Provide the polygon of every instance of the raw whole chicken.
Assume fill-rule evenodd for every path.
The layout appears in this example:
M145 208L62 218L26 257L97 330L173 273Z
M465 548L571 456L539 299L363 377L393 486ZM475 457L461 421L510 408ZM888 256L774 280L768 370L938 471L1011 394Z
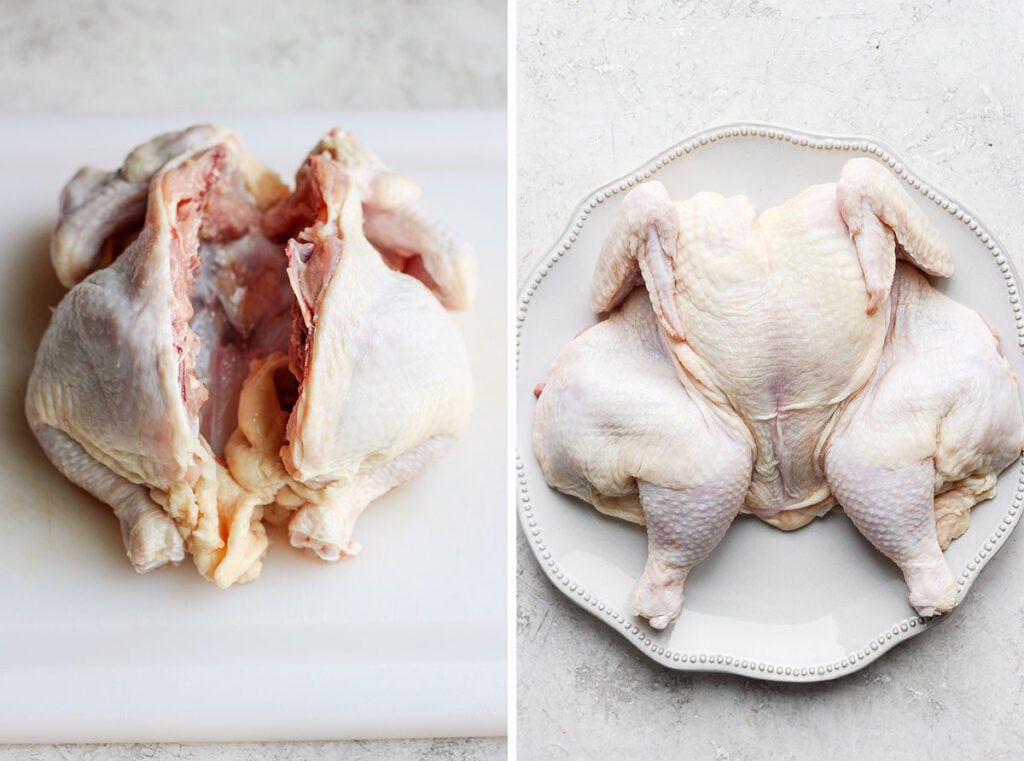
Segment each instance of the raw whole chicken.
M133 151L116 173L82 169L66 186L51 250L55 271L68 290L40 345L25 401L28 420L49 459L71 480L111 506L119 519L129 558L138 572L180 562L188 552L202 575L222 587L258 577L268 544L263 519L288 521L290 543L330 560L357 553L352 524L368 503L407 480L449 445L468 422L472 382L462 340L445 308L466 309L472 301L475 275L472 251L421 210L415 184L389 171L351 136L336 129L321 141L300 168L294 193L244 151L234 132L202 125L157 138Z
M648 559L634 597L634 611L659 629L672 624L680 613L686 576L718 544L737 512L748 512L784 530L797 528L839 505L865 537L903 571L912 605L924 617L950 611L956 603L957 586L941 551L967 528L970 507L994 494L996 476L1024 449L1024 424L1016 384L993 333L976 314L937 292L919 270L948 277L953 263L945 243L892 175L870 159L851 159L836 184L812 186L788 202L758 215L747 198L704 193L673 204L659 182L644 183L626 197L598 259L592 290L592 307L611 316L578 336L557 356L539 393L534 430L534 449L549 484L606 512L648 526Z

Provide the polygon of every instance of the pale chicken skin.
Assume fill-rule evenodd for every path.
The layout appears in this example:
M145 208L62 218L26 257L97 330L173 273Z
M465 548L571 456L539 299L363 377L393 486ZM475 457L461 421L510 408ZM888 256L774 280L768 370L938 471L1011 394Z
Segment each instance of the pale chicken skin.
M646 183L627 196L599 258L591 293L595 312L613 311L638 284L645 284L680 391L731 444L740 443L753 465L727 482L708 482L697 503L715 502L719 516L733 513L732 496L740 485L742 509L784 529L798 528L841 502L862 534L903 569L915 608L925 615L951 610L956 594L939 547L975 502L990 495L996 474L1021 453L1023 427L1015 382L982 320L962 307L951 308L927 285L901 287L890 296L898 256L935 275L951 275L953 262L942 239L892 176L874 161L850 160L835 185L813 186L785 204L758 215L746 198L703 193L674 205L658 182ZM585 489L564 487L573 480L553 475L562 435L548 410L570 404L549 377L535 425L535 448L551 484L603 507L608 481L604 453L579 457L578 470L599 495L588 497ZM867 452L901 444L900 426L917 431L923 422L947 435L937 450L891 459L908 467L895 478L884 504L871 491L880 479L863 461ZM921 411L908 389L878 375L894 363L930 388L937 399L959 399L966 385L988 381L996 396L973 395L975 428L948 424L948 406ZM923 476L909 469L934 456L938 473L926 502L939 518L921 523L923 498L894 505L893 494L905 487L910 496ZM677 606L643 604L652 597L646 580L637 589L637 612L661 628L678 615L686 564L676 566ZM560 356L551 375L571 374L575 400L587 393L599 397L604 386L588 375L612 360L606 356L570 370ZM946 324L963 341L929 354L909 348L937 331L928 325ZM654 438L630 436L633 461L645 461L662 446ZM880 384L897 400L886 412L869 413ZM700 459L710 445L700 437L679 452L682 460ZM591 430L599 433L619 412L601 412L603 402L593 402L590 418L605 420ZM653 415L679 393L651 390ZM685 498L660 492L678 516L688 509ZM958 366L977 368L972 381L945 375ZM649 565L662 539L649 533ZM621 439L598 438L593 447L618 446ZM897 410L914 410L919 418L900 420ZM639 473L617 471L620 477L649 480ZM650 423L638 419L632 426L643 431ZM902 270L897 282L905 286L909 276ZM961 452L955 463L947 458L950 451ZM648 382L637 376L632 391Z
M67 186L51 251L55 270L70 290L57 309L39 350L26 397L26 415L46 454L65 476L115 509L132 566L141 573L191 557L201 574L222 588L258 577L268 545L263 519L289 520L291 543L330 561L359 551L352 537L353 522L371 501L406 481L451 445L468 421L473 387L464 344L446 308L467 308L474 297L475 267L472 251L419 207L417 186L386 168L348 133L332 130L303 165L294 193L243 150L237 136L216 126L200 126L158 137L133 151L118 171L82 170Z

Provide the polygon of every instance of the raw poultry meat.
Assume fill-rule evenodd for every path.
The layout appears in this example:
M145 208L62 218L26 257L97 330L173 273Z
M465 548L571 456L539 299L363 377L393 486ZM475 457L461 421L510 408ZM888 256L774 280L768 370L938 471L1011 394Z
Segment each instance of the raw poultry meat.
M469 308L475 295L476 277L476 260L472 249L454 236L446 226L429 215L419 203L421 192L418 186L407 178L390 170L349 133L335 128L311 150L310 156L327 156L341 167L361 201L364 235L392 268L414 276L430 289L447 309L459 311ZM306 162L297 174L295 194L268 210L263 228L278 237L298 232L325 203L318 190L311 163Z
M128 155L120 169L108 172L92 167L82 167L65 186L60 199L60 216L51 241L51 257L55 271L65 288L71 288L92 272L116 258L141 228L145 218L151 180L156 173L175 159L221 144L227 146L239 167L239 175L252 202L261 210L288 194L288 189L271 170L260 164L243 151L237 134L214 125L198 125L181 131L161 135L139 146Z
M639 287L604 321L583 331L561 352L551 366L537 402L533 439L535 451L549 485L591 503L606 514L647 525L649 552L647 563L636 593L635 612L649 618L653 626L663 629L678 616L686 574L719 543L740 507L751 481L752 450L743 438L735 435L716 407L682 385L645 290Z
M970 508L995 494L997 475L1020 455L1024 444L1024 423L1016 380L999 348L997 336L976 313L944 296L910 265L898 263L890 298L891 314L882 357L866 388L839 415L822 453L827 483L851 520L867 539L900 567L908 584L911 604L924 616L947 611L956 604L956 582L940 552L968 528Z
M232 151L222 144L167 166L153 177L143 232L107 267L97 270L69 291L57 309L41 345L29 383L26 407L29 422L51 460L71 479L113 507L121 522L129 557L139 571L182 560L186 545L202 573L225 585L257 573L267 544L257 503L236 487L199 430L199 413L207 399L208 390L200 377L200 339L190 326L193 270L197 267L205 197L219 177L230 176Z
M887 295L896 257L890 229L896 230L905 255L936 274L951 274L952 262L943 242L929 228L922 212L878 164L855 160L846 165L838 184L812 186L793 199L758 216L748 199L705 193L673 205L660 183L648 183L625 198L617 224L600 256L592 290L592 305L597 313L614 307L624 284L635 282L642 266L654 306L671 340L675 358L704 396L728 413L738 434L750 440L757 458L745 508L762 517L782 521L807 520L831 506L828 487L814 461L819 435L839 404L864 385L878 361L888 322ZM856 214L870 220L862 231L849 229L846 219ZM884 220L861 211L865 204L884 210Z
M298 175L296 192L281 205L300 208L301 231L287 242L288 274L298 303L288 365L298 384L285 427L269 440L259 432L265 420L283 414L272 375L283 371L287 363L281 355L269 355L264 369L253 363L262 383L253 383L243 394L239 431L228 444L228 463L242 485L296 511L289 521L289 535L293 546L306 547L328 561L359 551L352 539L352 525L369 502L411 477L451 444L468 421L472 378L458 332L438 299L413 278L390 268L362 234L365 195L359 191L359 175L334 157L350 140L336 134L330 146L319 145ZM462 258L454 275L438 236L412 225L408 239L403 228L390 232L402 251L422 257L423 276L439 290L439 299L466 305L471 284ZM466 257L465 248L458 248L455 257ZM284 218L293 211L278 209Z
M810 187L789 202L758 215L748 199L704 193L674 205L659 182L646 183L627 195L599 258L591 294L595 312L618 311L571 343L553 363L535 413L535 451L550 485L594 503L600 510L648 524L649 559L636 593L636 613L662 629L678 617L686 573L716 546L737 511L749 512L781 528L796 529L840 503L864 536L901 567L914 605L923 616L948 611L956 602L956 585L939 549L965 528L969 507L992 494L996 475L1022 452L1024 429L1016 384L992 334L978 316L937 293L907 261L934 275L950 275L953 262L942 239L891 174L870 160L851 160L835 184ZM598 376L610 367L625 380L615 384Z
M67 477L115 509L133 567L142 572L191 556L201 574L223 587L258 576L267 546L263 517L292 518L290 539L329 560L355 552L351 524L367 503L411 477L459 433L468 418L471 382L462 341L439 299L463 309L472 301L473 253L419 208L415 184L390 172L348 134L335 130L320 143L300 172L295 194L244 151L236 134L204 125L157 138L132 152L118 172L80 171L65 190L51 254L60 279L69 288L41 344L25 400L29 423L50 459ZM374 233L386 243L379 252L364 238L362 203L385 232Z

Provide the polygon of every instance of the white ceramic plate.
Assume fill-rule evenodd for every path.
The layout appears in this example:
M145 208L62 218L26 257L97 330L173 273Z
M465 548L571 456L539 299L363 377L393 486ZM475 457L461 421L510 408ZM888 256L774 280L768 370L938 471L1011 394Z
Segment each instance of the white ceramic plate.
M962 206L920 179L884 144L865 138L814 135L761 124L736 124L699 133L665 151L632 174L593 192L578 208L560 241L521 278L517 309L517 471L520 519L535 555L551 581L573 601L608 624L655 661L675 669L725 671L771 680L814 681L834 678L859 669L900 642L937 624L918 617L906 601L906 589L898 569L865 541L843 514L832 514L795 533L783 533L751 517L738 518L716 550L689 575L682 615L674 626L660 633L629 613L631 592L646 562L646 535L642 528L602 515L586 504L548 488L532 452L533 389L559 350L582 328L596 321L588 307L589 286L597 253L626 190L652 176L666 185L672 198L684 198L702 190L748 195L760 210L780 203L810 184L835 181L845 160L866 155L887 164L904 182L951 245L957 272L938 286L951 297L975 309L1000 332L1002 346L1015 372L1024 379L1024 327L1013 262L984 226ZM1002 473L997 497L974 508L970 529L945 553L960 585L961 598L1006 539L1020 516L1024 483L1019 462Z
M0 539L0 742L235 741L504 734L506 718L507 365L504 343L496 340L507 326L505 116L502 112L422 112L167 116L149 117L25 116L0 118L0 169L7 192L0 207L4 244L0 254L0 279L5 287L0 324L2 404ZM473 310L456 317L469 349L477 388L471 426L452 450L415 479L372 505L355 529L363 554L330 566L297 553L276 533L260 580L224 591L201 579L189 564L137 577L128 563L112 511L66 481L48 462L28 430L23 411L25 383L51 307L63 294L49 265L47 247L61 186L82 163L116 167L130 148L157 133L210 118L237 129L250 152L289 178L321 134L334 125L350 128L390 164L422 184L425 204L478 250L479 292Z

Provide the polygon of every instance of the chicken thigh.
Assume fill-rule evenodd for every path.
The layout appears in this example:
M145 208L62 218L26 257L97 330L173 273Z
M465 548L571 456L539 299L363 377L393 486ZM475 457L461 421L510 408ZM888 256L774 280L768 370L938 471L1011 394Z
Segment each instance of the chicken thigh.
M718 408L681 384L644 288L639 288L606 320L582 332L559 353L548 372L536 406L533 439L535 452L549 485L593 504L601 512L648 526L648 559L634 596L634 614L648 618L654 628L664 628L676 620L682 607L684 582L689 571L717 545L740 508L750 482L753 450L723 422Z
M826 444L824 461L827 480L851 520L870 542L899 566L909 587L910 601L922 616L950 611L956 603L957 586L941 552L968 527L970 507L994 495L997 475L1024 450L1024 423L1015 378L1001 353L995 335L977 314L942 295L915 268L899 263L892 289L890 323L881 360L866 389L842 412Z

